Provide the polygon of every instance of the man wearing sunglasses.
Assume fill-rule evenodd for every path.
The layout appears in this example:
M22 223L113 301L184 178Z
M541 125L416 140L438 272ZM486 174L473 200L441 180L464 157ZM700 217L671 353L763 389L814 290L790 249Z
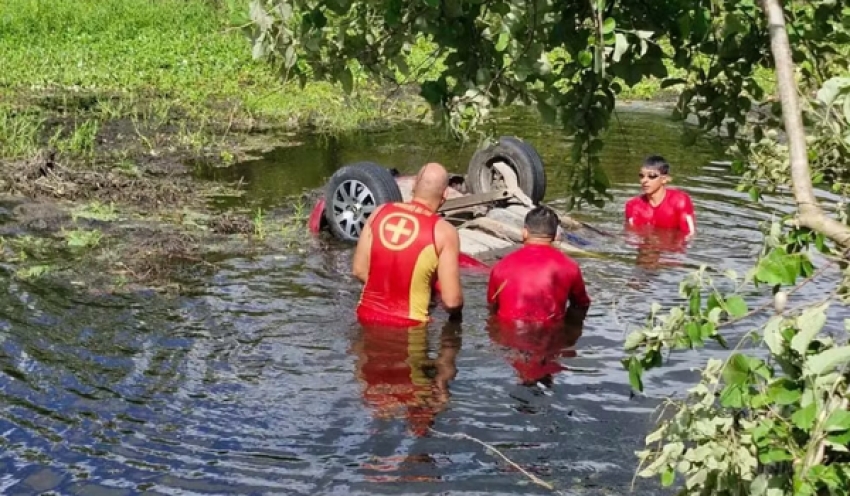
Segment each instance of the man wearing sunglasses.
M670 181L669 172L670 166L663 157L656 155L646 157L639 174L640 184L644 193L629 200L625 206L625 216L629 226L635 227L648 226L664 229L676 229L689 236L695 234L695 216L693 204L689 196L683 191L665 186Z

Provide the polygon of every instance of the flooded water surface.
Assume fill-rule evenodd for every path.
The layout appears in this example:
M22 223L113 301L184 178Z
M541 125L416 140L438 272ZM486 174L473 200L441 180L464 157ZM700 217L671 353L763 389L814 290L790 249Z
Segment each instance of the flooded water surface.
M314 242L308 253L282 252L262 257L225 259L210 279L193 282L179 298L142 293L129 296L95 297L76 289L27 284L3 277L0 287L0 494L175 494L551 494L469 437L486 442L566 495L630 494L638 450L652 425L651 413L663 396L683 393L696 377L691 369L722 350L674 354L666 367L646 377L647 396L632 396L621 364L623 335L643 322L651 302L675 303L681 276L702 265L745 272L760 241L759 226L779 205L751 206L744 193L737 193L727 167L710 163L722 157L722 147L706 141L684 147L681 126L658 112L620 112L619 123L609 136L604 161L615 200L601 209L583 209L578 216L615 236L585 234L589 249L605 256L579 259L593 303L584 325L560 336L519 342L486 327L486 274L463 274L467 303L463 324L451 327L439 313L430 329L392 334L359 328L353 315L361 287L350 275L351 247L325 239ZM284 208L290 195L321 186L332 171L346 163L369 159L408 173L432 159L462 173L474 150L454 144L437 130L403 126L387 132L330 138L302 138L302 144L278 149L257 160L206 173L200 180L245 180L249 192L242 206ZM690 192L697 210L699 234L687 246L623 234L621 207L638 189L637 173L643 156L659 152L673 164L674 185ZM539 149L549 169L547 199L557 205L567 193L563 171L570 144L563 136L520 113L500 118L493 126L495 134L521 136ZM663 494L654 483L638 479L635 494ZM812 283L803 291L818 295L824 288Z

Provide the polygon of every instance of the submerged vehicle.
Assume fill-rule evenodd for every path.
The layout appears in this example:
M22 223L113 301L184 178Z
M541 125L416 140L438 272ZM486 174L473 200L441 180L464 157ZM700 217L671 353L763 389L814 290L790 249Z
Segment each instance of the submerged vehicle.
M526 213L544 199L546 188L546 176L543 161L534 147L519 138L507 136L499 138L497 142L479 150L471 158L465 175L450 174L448 198L437 212L458 228L461 247L461 266L468 268L488 268L480 258L522 244L522 227ZM324 189L324 193L312 209L308 225L313 235L328 230L335 238L345 241L356 242L371 213L381 204L411 200L415 176L402 175L396 170L371 162L358 162L343 166L330 177ZM566 253L583 253L581 249L559 238L555 244ZM573 230L581 225L559 211L562 229Z

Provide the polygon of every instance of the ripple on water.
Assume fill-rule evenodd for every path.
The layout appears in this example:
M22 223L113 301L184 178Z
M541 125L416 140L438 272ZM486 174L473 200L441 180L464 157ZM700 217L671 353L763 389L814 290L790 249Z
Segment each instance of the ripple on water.
M424 333L383 338L358 327L352 319L360 288L350 275L351 247L337 243L298 254L226 259L214 274L175 299L147 293L95 298L74 288L45 287L0 279L0 493L37 494L51 490L64 494L223 494L549 494L469 438L447 438L429 431L473 437L493 445L530 472L554 483L567 494L628 494L638 450L651 427L660 396L683 394L706 358L726 356L716 345L699 352L675 353L665 367L646 376L647 396L632 396L621 362L623 337L641 324L653 300L668 305L681 300L677 286L683 275L702 265L745 272L760 240L759 224L790 208L774 198L752 207L745 192L734 191L727 167L708 163L720 155L710 143L686 150L679 145L678 128L658 114L621 113L619 131L610 135L603 159L616 201L581 215L614 236L587 235L593 249L607 256L580 260L594 304L577 342L545 357L521 352L499 341L486 324L486 276L465 274L467 308L461 330L443 327L441 317ZM368 156L379 162L411 169L426 156L461 171L473 150L452 148L434 133L398 130L337 140L333 152L310 140L303 148L232 172L248 178L249 197L262 202L280 201L284 182L274 179L305 157L320 157L333 167ZM698 212L699 236L682 246L665 239L636 238L622 232L622 204L637 191L634 174L643 156L659 152L673 162L675 184L691 193ZM564 200L568 187L556 169L569 152L569 141L519 114L499 123L499 133L526 136L540 151L549 167L549 199ZM830 289L831 280L810 283L795 298L814 297ZM636 494L662 494L654 484L639 482ZM555 372L523 384L542 363ZM752 291L753 301L768 301L766 291ZM732 328L730 342L749 329Z

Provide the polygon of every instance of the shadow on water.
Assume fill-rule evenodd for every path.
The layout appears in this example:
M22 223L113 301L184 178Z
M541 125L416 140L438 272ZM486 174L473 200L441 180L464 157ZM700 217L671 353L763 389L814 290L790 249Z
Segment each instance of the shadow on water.
M571 495L628 494L636 463L635 455L652 424L650 415L662 395L681 394L695 379L691 369L722 350L674 354L666 367L645 377L648 396L632 396L621 364L623 335L641 323L652 301L677 302L680 277L701 264L744 272L760 239L757 225L783 206L777 202L752 207L722 166L708 164L720 154L710 144L681 148L679 125L658 114L622 112L603 158L616 200L602 209L584 212L599 227L620 234L623 201L638 191L635 176L641 157L658 152L671 159L676 184L692 193L698 214L699 236L682 247L667 250L669 240L644 240L621 236L592 239L590 248L607 256L580 260L594 304L580 332L553 343L507 337L487 325L484 274L464 275L467 308L461 328L444 328L442 315L429 328L387 338L357 325L353 313L360 287L350 276L350 247L332 244L297 256L284 254L226 260L217 272L177 298L138 294L122 297L91 297L82 290L26 284L0 276L0 493L5 494L353 494L550 494L472 441L432 435L427 427L450 434L465 434L492 444L526 469ZM285 196L319 186L340 164L368 158L410 172L427 160L440 160L462 172L473 148L459 148L428 128L406 127L372 135L357 134L326 141L306 139L304 145L276 150L260 160L210 172L207 180L247 180L249 202L276 208ZM522 136L539 148L550 167L549 198L556 201L565 193L555 172L570 143L524 114L497 121L498 133ZM653 481L639 480L635 494L663 494ZM818 296L830 282L808 284L803 293Z

